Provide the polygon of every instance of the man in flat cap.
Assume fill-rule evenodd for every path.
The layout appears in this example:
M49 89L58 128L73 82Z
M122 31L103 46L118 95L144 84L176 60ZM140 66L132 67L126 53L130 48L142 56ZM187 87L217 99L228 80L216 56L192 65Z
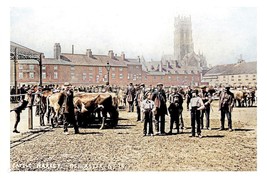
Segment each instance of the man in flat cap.
M201 113L200 120L201 129L203 129L204 125L203 120L205 114L206 121L205 123L205 127L207 130L211 130L210 125L210 110L212 99L211 94L207 91L207 87L206 86L202 86L201 89L202 90L200 94L199 95L202 99L205 106L205 110L204 108Z
M221 111L221 117L220 119L221 125L219 130L223 130L225 129L224 125L225 121L225 114L228 120L228 129L231 133L232 129L232 124L231 113L233 109L234 105L234 95L230 90L230 86L228 85L224 88L226 89L222 91L219 98L219 111Z
M155 134L159 135L163 135L166 134L165 131L165 116L167 113L166 98L166 94L163 88L163 84L162 83L158 83L157 86L157 90L153 92L152 96L152 100L154 101L156 109L155 118L155 128L157 133ZM160 128L159 126L160 124Z

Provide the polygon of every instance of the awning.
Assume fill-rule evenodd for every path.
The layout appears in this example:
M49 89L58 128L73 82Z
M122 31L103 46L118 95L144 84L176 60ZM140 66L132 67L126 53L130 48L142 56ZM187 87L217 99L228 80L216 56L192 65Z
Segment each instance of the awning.
M40 59L40 54L42 53L33 50L31 49L18 44L11 41L10 44L10 59L14 59L15 54L15 50L17 47L17 51L18 59L34 59L39 61Z

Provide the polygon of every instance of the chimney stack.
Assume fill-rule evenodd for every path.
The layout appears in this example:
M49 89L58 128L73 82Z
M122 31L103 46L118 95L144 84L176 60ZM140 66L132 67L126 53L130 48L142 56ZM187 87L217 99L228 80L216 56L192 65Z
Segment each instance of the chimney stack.
M55 43L54 48L54 58L59 60L60 58L61 52L61 48L60 43Z
M125 59L125 53L123 51L121 54L121 60L124 61Z
M91 49L87 49L86 51L86 55L91 58L93 57Z
M72 45L72 54L74 54L74 45Z
M109 50L108 54L111 59L114 59L114 54L113 50Z

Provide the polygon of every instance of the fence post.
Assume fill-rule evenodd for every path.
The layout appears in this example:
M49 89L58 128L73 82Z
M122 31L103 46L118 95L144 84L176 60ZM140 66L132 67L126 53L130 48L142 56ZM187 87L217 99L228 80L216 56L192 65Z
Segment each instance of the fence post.
M28 106L28 129L33 129L33 118L32 105Z

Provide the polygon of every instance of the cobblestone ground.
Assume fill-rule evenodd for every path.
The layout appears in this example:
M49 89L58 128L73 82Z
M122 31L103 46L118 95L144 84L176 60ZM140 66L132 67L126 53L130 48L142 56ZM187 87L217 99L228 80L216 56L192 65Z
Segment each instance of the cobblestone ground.
M119 124L116 129L108 129L100 130L96 128L80 128L81 134L75 135L73 129L70 127L70 135L64 135L62 128L51 129L47 127L36 129L30 132L26 132L11 136L10 161L11 171L257 171L257 147L256 143L257 123L257 107L245 108L234 108L233 115L233 132L223 131L218 131L219 126L219 112L217 107L218 103L215 100L211 114L211 124L212 130L202 130L203 138L190 138L190 129L189 112L184 109L183 113L186 129L183 133L178 135L154 136L149 136L143 137L142 133L143 123L136 122L136 113L120 112L120 117ZM169 131L169 119L167 116L166 121L166 132Z

